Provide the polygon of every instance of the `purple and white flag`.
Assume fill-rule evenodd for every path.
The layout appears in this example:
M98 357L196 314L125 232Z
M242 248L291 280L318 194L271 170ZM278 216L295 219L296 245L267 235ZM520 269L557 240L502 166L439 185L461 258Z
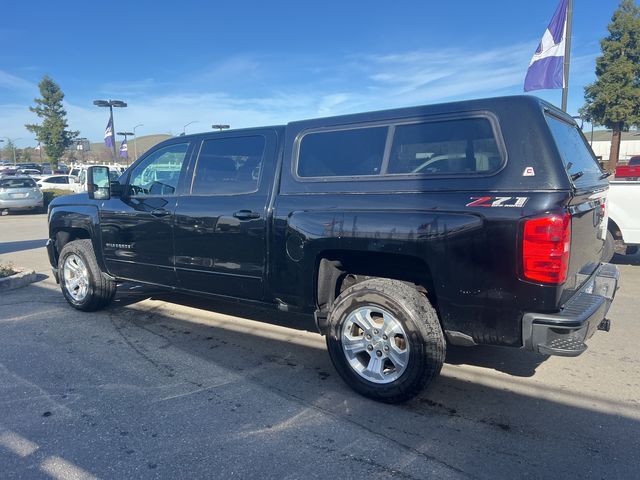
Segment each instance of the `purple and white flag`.
M524 90L529 91L543 89L557 89L565 87L564 64L567 20L568 0L561 0L553 16L549 25L545 31L541 41L531 60L525 79Z
M125 138L122 142L119 151L119 156L122 158L128 158L128 152L127 139Z
M113 130L113 119L114 118L110 117L104 133L104 142L107 148L113 148L114 142L115 142L115 138Z

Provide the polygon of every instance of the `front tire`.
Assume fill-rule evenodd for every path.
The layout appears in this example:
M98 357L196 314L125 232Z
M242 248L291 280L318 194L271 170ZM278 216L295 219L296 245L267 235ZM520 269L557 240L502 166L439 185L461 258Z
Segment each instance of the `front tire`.
M58 264L60 279L60 284L64 297L72 307L82 311L96 311L105 307L115 298L116 288L116 282L105 277L98 266L91 241L86 239L72 241L66 244L61 251Z
M438 375L444 362L446 346L444 336L435 311L425 296L412 287L402 282L388 279L370 279L347 288L335 301L329 314L329 331L327 337L327 345L331 360L338 373L349 386L359 393L370 398L388 403L403 402L415 396Z

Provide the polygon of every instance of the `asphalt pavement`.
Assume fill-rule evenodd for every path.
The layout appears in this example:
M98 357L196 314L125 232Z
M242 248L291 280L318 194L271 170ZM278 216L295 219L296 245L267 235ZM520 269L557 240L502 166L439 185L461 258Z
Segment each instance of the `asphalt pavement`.
M121 285L116 302L104 312L80 313L68 306L50 273L44 245L47 236L46 215L15 215L0 217L0 261L37 270L40 281L27 287L0 294L0 477L4 479L59 478L404 478L637 478L640 443L640 361L637 307L640 294L640 256L615 256L621 272L621 286L609 315L612 320L611 333L598 332L590 341L588 352L577 358L547 357L513 349L482 347L450 349L441 376L417 398L404 405L386 405L365 399L348 388L333 370L321 335L276 325L284 320L272 311L250 311L238 305L200 299L194 308L190 299L128 284Z

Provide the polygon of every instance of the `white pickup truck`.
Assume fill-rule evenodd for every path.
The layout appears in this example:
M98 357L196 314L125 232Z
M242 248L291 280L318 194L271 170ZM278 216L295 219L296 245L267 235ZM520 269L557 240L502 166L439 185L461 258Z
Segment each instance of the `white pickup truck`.
M78 193L87 192L87 170L89 166L83 166L77 169L77 179L75 191ZM123 172L123 168L118 166L110 165L103 165L109 168L109 176L112 181L116 181Z
M623 254L636 254L640 243L640 181L611 181L607 199L608 218L609 216L607 239L604 248L602 260L606 263L610 261L614 253Z

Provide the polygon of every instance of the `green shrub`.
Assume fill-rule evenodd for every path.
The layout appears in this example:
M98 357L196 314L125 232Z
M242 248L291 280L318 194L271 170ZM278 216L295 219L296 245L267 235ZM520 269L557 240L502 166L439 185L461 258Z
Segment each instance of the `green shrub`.
M46 209L53 199L60 196L67 195L75 193L68 190L54 189L42 189L44 208Z
M10 276L16 273L17 272L13 269L11 264L4 264L0 263L0 278L2 278Z

